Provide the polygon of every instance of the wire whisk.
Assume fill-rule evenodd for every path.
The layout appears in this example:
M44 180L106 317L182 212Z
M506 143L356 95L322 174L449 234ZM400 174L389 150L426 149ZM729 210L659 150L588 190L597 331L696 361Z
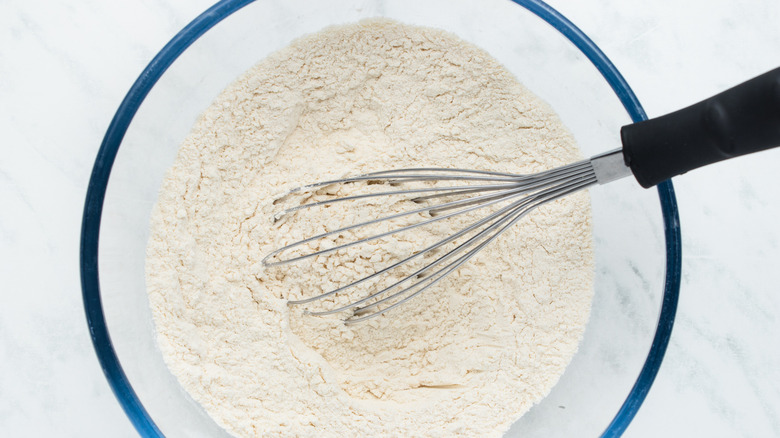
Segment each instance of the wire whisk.
M430 288L470 259L523 217L538 206L583 189L597 182L596 174L589 159L566 166L534 175L524 175L461 169L431 168L402 169L370 173L354 177L317 183L292 190L279 199L284 199L296 194L310 193L320 188L348 184L354 186L382 184L392 189L384 191L335 197L290 208L276 214L275 220L313 208L332 204L376 197L400 196L416 208L338 228L289 244L270 253L262 261L268 267L284 265L327 254L448 219L458 215L492 207L494 211L436 242L367 276L314 297L289 301L289 305L303 305L351 290L401 267L465 236L471 237L390 285L376 290L368 288L363 297L349 304L326 310L305 312L312 315L321 316L348 311L347 324L353 324L376 317L399 306ZM284 254L309 243L407 216L421 216L421 220L317 251L285 258ZM413 183L427 183L427 187L399 188ZM436 185L443 182L457 184L443 187Z

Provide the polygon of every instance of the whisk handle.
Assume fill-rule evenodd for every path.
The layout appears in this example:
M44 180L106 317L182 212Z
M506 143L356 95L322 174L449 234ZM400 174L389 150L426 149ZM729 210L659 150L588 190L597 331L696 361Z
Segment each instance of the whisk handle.
M673 177L703 166L727 159L780 146L780 67L770 71L693 105L666 115L622 127L621 132L624 158L640 185L647 188Z

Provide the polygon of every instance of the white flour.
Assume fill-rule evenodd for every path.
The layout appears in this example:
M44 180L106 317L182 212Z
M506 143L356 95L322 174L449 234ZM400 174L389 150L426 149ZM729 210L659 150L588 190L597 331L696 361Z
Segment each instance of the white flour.
M573 140L553 112L485 52L441 31L375 20L330 29L299 40L260 63L227 88L205 112L185 141L164 182L153 217L147 259L147 284L160 346L169 367L187 391L226 429L238 437L295 436L328 437L357 436L500 436L510 424L550 391L576 350L589 315L593 276L589 201L584 193L539 208L447 279L395 311L364 324L345 326L336 319L302 316L300 307L288 307L285 300L311 295L332 286L326 279L357 279L378 262L382 249L398 252L422 246L424 240L452 232L457 223L443 225L431 231L394 238L348 254L272 269L264 268L259 261L273 249L311 233L315 225L301 218L273 225L273 198L287 188L315 181L389 168L441 166L527 173L569 163L579 158ZM351 212L334 207L327 215L337 221Z

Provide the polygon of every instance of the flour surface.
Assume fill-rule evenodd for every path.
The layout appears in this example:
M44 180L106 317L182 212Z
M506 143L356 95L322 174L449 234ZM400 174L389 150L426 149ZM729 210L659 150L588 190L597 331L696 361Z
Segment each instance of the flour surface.
M170 369L193 398L224 428L238 437L450 436L499 437L521 415L550 392L576 351L589 315L593 284L593 259L589 201L585 192L538 208L445 280L398 309L364 324L345 326L337 318L302 316L302 308L288 306L285 301L315 294L346 280L356 279L403 253L456 230L463 222L446 223L431 230L386 239L360 249L279 268L264 268L260 261L270 251L319 229L316 221L294 217L274 224L275 198L289 188L312 182L385 169L412 167L456 167L528 174L573 162L580 158L572 138L549 107L518 83L516 79L485 52L445 32L377 19L333 28L303 38L259 63L227 88L203 114L183 144L164 181L152 218L146 269L148 291L161 350ZM367 213L335 207L326 216L337 221ZM382 207L394 212L395 203Z

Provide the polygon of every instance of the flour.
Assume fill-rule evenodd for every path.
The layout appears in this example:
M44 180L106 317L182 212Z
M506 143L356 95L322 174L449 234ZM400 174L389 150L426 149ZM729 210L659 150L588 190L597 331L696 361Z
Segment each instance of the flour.
M337 318L304 316L300 307L288 307L285 301L324 292L341 281L358 278L428 240L454 232L457 221L332 256L272 269L263 267L260 260L273 249L308 235L321 226L306 217L273 223L274 197L292 187L315 181L392 168L440 166L527 173L567 164L579 158L574 142L551 109L525 89L504 68L483 51L445 32L378 20L327 29L301 39L250 69L217 98L196 124L165 179L152 218L147 255L147 285L160 348L169 367L187 391L222 427L239 437L279 436L324 437L361 436L499 436L519 417L551 390L575 352L589 315L593 277L593 258L588 197L583 193L540 207L442 282L400 308L364 324L346 326ZM327 220L339 221L365 212L336 207L328 211Z

